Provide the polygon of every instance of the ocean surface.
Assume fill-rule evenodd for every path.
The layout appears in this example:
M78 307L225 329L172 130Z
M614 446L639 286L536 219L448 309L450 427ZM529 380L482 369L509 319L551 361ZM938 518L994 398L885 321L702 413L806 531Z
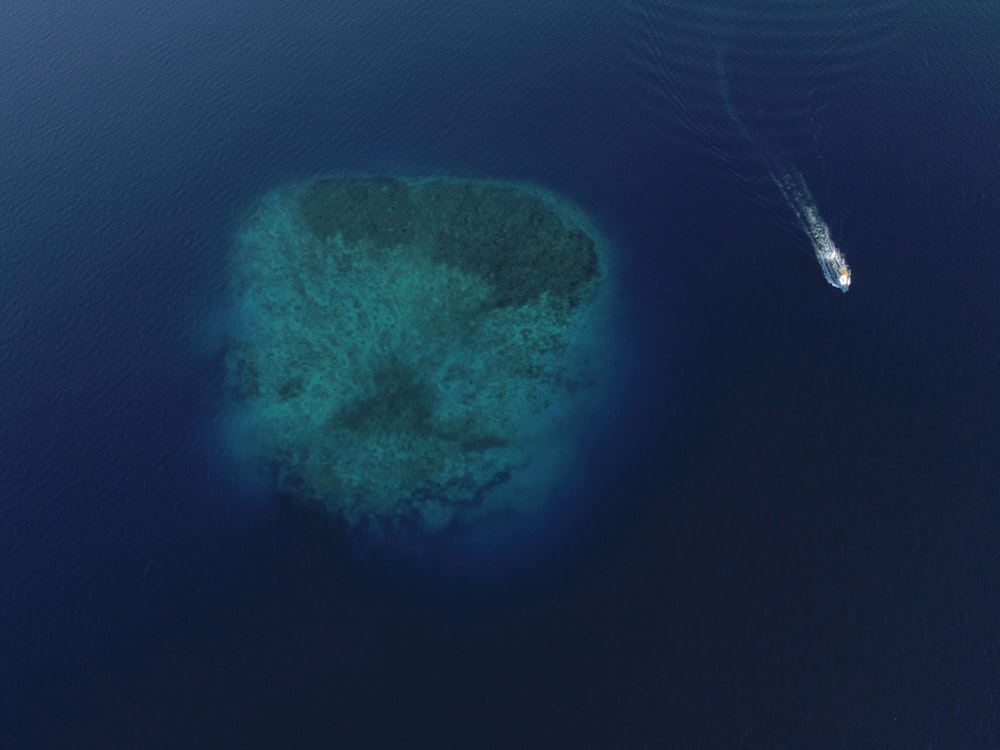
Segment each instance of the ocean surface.
M7 0L0 18L0 748L559 747L978 749L1000 746L1000 147L1000 5L974 0L659 1L393 0L101 3ZM619 249L635 363L616 426L575 480L588 486L587 511L545 528L495 565L408 570L351 544L337 524L238 471L240 446L222 414L228 252L242 211L266 190L319 173L446 174L532 182L578 202ZM847 295L827 285L779 176L797 173L853 271Z

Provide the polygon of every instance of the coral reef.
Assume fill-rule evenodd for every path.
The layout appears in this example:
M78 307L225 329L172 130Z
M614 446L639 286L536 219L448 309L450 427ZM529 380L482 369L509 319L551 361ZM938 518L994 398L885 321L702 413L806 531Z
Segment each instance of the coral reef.
M532 512L570 468L574 446L606 397L613 307L607 247L579 209L549 193L533 188L476 180L351 176L320 179L276 190L261 199L238 232L232 259L232 295L245 329L232 340L228 355L228 382L237 407L255 426L241 438L254 441L255 454L275 471L283 490L319 503L354 527L441 530L503 514Z

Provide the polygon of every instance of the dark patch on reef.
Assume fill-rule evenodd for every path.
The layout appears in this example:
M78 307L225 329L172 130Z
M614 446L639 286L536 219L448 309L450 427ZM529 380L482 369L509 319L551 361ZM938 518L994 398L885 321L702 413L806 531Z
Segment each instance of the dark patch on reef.
M461 417L443 421L437 415L438 395L434 388L420 377L415 369L395 359L374 372L372 393L347 404L330 419L328 427L334 431L344 430L361 435L409 433L427 438L432 437L454 444L464 452L482 452L506 446L507 440L497 435L482 432L474 419Z
M381 247L412 242L414 238L413 216L414 210L409 189L402 181L391 177L346 177L337 179L320 179L309 185L302 195L300 205L303 218L311 231L319 238L335 237L339 233L348 245L364 240Z
M421 380L413 368L399 362L390 362L374 373L374 391L370 395L347 404L334 420L335 426L355 432L407 432L423 435L428 432L434 412L435 392L427 383Z
M397 178L375 176L316 180L303 190L300 202L302 217L312 233L322 240L340 235L347 245L365 241L375 250L410 244L410 252L429 251L431 259L483 277L494 290L490 302L495 307L527 305L547 292L551 303L572 309L589 300L588 292L600 270L593 239L580 228L567 226L562 217L540 197L511 186L432 180L410 184Z
M230 375L233 379L236 392L245 398L256 398L261 394L260 376L256 366L245 351L234 349L231 361L231 370Z

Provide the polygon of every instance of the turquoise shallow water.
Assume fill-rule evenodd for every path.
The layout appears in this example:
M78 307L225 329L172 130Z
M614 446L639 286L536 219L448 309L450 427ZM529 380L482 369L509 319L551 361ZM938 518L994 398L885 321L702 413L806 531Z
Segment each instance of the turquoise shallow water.
M237 326L227 350L230 440L240 442L233 454L254 457L234 470L272 475L275 489L323 507L372 543L394 544L400 534L412 544L425 534L440 542L470 527L499 526L504 533L554 512L550 505L584 459L582 449L610 421L610 404L627 402L620 386L627 346L614 251L579 208L545 190L487 181L356 176L315 180L268 193L251 209L233 241L230 288Z

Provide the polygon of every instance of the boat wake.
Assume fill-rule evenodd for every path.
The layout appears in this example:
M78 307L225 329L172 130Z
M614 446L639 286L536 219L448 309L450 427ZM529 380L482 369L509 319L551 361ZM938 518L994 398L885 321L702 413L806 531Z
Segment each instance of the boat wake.
M797 218L799 224L810 240L815 256L828 283L843 292L849 291L851 282L851 271L842 252L833 241L828 226L820 215L815 202L801 173L793 168L781 174L772 173L772 177L787 203Z
M720 79L720 92L727 114L741 134L764 159L769 176L796 218L799 227L809 239L814 254L828 283L843 292L849 291L851 282L851 271L842 252L833 241L829 227L820 214L815 200L801 172L793 166L780 166L780 162L746 125L733 103L723 60L723 53L721 48L716 56Z
M755 0L751 3L728 0L622 0L623 54L640 122L650 127L649 137L663 140L679 153L695 155L700 169L721 181L737 182L753 200L775 210L768 217L807 237L800 249L815 256L829 284L844 292L850 288L851 272L802 174L813 175L807 165L825 139L826 113L840 111L837 101L849 95L859 77L876 66L909 23L907 0Z

